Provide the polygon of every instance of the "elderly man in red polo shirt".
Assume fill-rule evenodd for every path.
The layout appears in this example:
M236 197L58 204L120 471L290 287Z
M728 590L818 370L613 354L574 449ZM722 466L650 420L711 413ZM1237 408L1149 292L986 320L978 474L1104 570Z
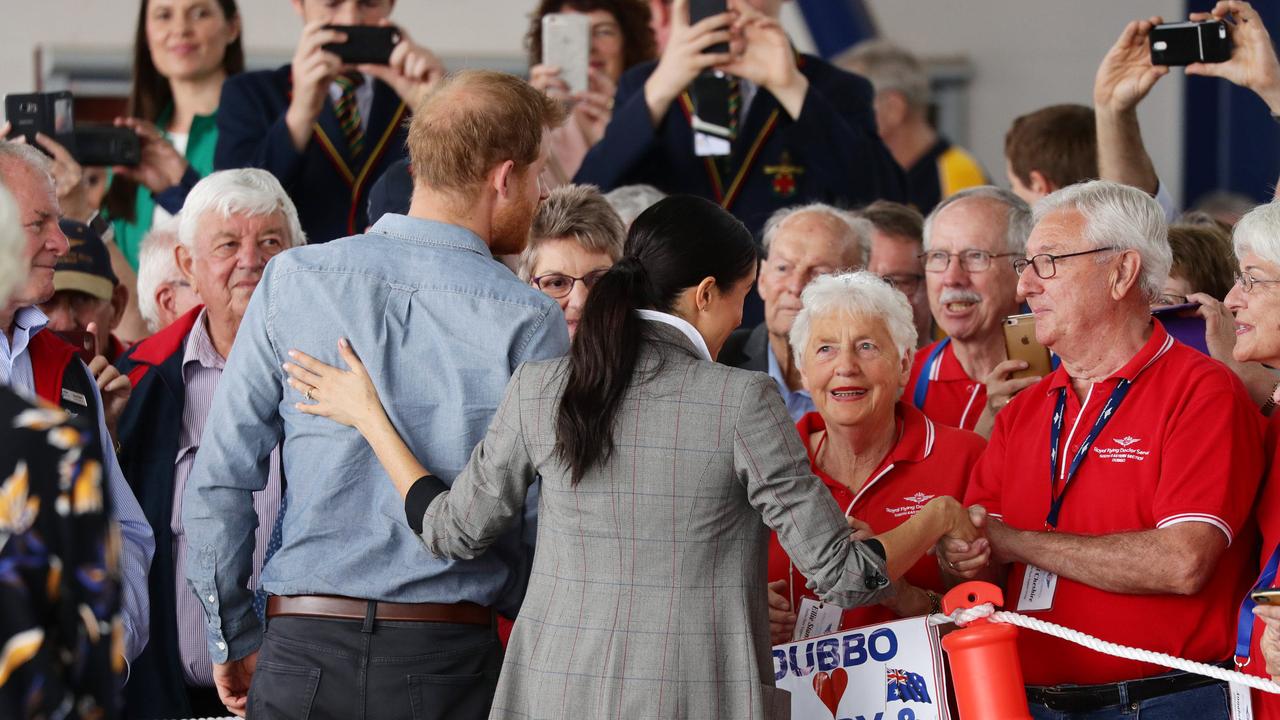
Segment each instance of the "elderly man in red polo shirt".
M980 523L985 520L986 538L967 544L948 539L939 544L940 561L955 576L1003 582L1008 608L1113 641L1209 663L1231 658L1236 604L1251 577L1253 546L1250 511L1263 469L1261 418L1237 378L1223 365L1173 340L1148 309L1172 263L1163 213L1151 196L1131 187L1096 180L1057 191L1037 204L1026 258L1016 261L1020 290L1037 318L1037 338L1060 356L1061 367L1015 397L996 419L990 444L973 473L965 500ZM1022 632L1018 646L1033 717L1054 718L1230 718L1227 687L1221 682L1103 655L1037 632Z
M935 422L989 436L993 416L1012 394L1035 382L1031 379L1009 379L1010 374L1027 366L1020 361L1007 361L1002 323L1006 316L1019 313L1017 278L1011 269L1013 260L1022 256L1031 225L1031 211L1025 202L1008 191L989 185L958 192L940 203L925 221L923 262L929 303L936 323L949 336L917 351L904 397Z

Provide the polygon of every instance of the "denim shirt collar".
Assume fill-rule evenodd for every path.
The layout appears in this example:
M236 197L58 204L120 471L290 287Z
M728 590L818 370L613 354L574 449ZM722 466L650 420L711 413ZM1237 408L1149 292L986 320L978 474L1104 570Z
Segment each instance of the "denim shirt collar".
M367 232L426 245L434 245L474 252L484 257L493 258L492 252L489 247L480 237L470 230L457 225L392 213L385 213Z

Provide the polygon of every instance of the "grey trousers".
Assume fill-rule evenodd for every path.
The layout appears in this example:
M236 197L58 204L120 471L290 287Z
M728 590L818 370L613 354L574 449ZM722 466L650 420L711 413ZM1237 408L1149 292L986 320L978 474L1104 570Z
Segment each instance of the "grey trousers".
M247 715L250 720L307 720L311 719L372 720L482 720L488 716L501 666L502 652L494 628L486 626L423 622L357 621L281 616L269 619L250 689Z

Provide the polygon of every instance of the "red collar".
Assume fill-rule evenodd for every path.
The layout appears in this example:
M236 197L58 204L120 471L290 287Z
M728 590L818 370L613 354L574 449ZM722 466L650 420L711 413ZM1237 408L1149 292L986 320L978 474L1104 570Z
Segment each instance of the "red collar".
M1159 359L1172 347L1174 340L1164 328L1159 320L1152 318L1152 332L1145 344L1124 366L1107 378L1104 382L1121 379L1135 380L1139 374ZM1050 377L1050 381L1046 389L1046 394L1070 386L1071 380L1064 365L1060 364Z
M933 422L911 404L900 400L895 404L895 419L898 429L898 439L857 494L862 495L893 465L920 462L928 458L934 449L937 433ZM825 421L818 412L809 412L797 424L797 429L806 447L812 469L826 484L836 486L848 491L848 487L833 478L817 464L814 452L808 440L810 435L826 429Z
M138 343L134 348L131 358L135 363L154 365L159 365L163 363L183 346L185 339L193 327L204 305L198 305L163 329Z

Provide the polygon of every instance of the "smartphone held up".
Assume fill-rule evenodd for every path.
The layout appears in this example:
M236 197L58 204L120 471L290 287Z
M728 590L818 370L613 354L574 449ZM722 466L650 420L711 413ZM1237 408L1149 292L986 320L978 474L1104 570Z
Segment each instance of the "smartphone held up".
M128 128L107 125L79 124L74 123L74 98L70 91L5 95L5 116L11 127L9 138L24 137L27 143L48 153L37 141L36 134L42 134L64 146L76 161L85 166L137 166L141 160L141 142L136 133Z
M1152 64L1166 66L1184 66L1196 63L1220 63L1231 59L1232 45L1229 31L1225 22L1217 20L1198 22L1183 22L1158 25L1153 28L1149 37Z

